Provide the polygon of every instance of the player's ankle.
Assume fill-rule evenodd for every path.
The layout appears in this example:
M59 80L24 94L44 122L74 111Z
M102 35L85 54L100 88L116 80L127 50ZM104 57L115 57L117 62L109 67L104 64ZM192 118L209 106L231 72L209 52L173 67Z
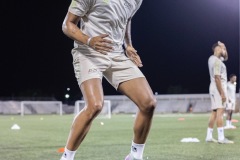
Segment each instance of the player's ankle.
M218 139L219 141L224 140L225 136L224 135L224 131L223 127L219 127L217 128L218 132Z
M65 147L64 153L63 153L62 157L63 157L67 160L74 160L74 158L76 151L73 151L69 150Z
M132 141L131 151L131 155L135 158L138 159L142 159L143 157L143 155L145 144L137 144Z

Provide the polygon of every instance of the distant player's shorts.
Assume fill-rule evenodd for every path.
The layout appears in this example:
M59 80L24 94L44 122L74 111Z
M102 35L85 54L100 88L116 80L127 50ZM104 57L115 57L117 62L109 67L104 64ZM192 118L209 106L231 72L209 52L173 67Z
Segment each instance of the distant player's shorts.
M222 101L222 98L219 92L215 87L216 86L210 85L210 93L211 105L211 109L214 110L222 108L226 108L227 104L227 103Z
M80 49L76 48L72 49L73 61L74 70L79 86L84 82L84 81L96 78L98 78L102 80L103 75L111 85L117 90L120 83L133 79L143 77L145 77L138 67L128 58L126 57L124 53L115 55L111 54L112 55L104 55L98 52L89 49L86 47Z
M233 102L228 102L227 105L226 110L231 110L235 111L235 106L237 105Z

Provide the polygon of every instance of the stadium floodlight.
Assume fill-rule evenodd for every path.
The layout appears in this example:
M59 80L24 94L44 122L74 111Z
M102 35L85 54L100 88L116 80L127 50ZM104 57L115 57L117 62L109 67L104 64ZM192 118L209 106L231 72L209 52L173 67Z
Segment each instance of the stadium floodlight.
M111 101L109 100L104 100L104 104L101 112L98 116L98 118L106 118L111 119ZM83 108L84 110L85 105L85 101L81 100L79 100L75 102L75 106L74 115L77 115Z
M62 102L60 101L21 101L21 116L24 116L26 114L57 114L61 115L63 114L62 107Z
M65 94L65 98L68 99L70 98L70 95L69 94Z

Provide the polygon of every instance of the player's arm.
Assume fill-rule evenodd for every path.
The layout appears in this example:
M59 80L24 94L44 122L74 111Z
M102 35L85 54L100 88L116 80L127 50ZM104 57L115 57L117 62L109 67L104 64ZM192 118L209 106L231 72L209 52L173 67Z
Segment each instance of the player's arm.
M80 21L81 19L82 18L78 16L73 14L70 12L68 12L64 20L62 27L64 34L75 41L81 42L82 43L88 45L97 51L103 54L107 54L105 53L108 52L112 50L112 48L109 44L113 43L109 40L103 39L109 36L105 34L96 37L92 37L92 38L87 35L83 33L77 25Z
M228 102L231 103L230 90L229 84L227 84L227 92Z
M131 32L131 19L129 19L126 27L125 39L125 43L123 44L125 44L125 48L130 47L132 47Z
M215 75L215 78L216 86L218 90L218 91L220 94L222 98L222 101L225 102L226 102L226 96L223 89L221 81L221 79L220 75Z
M63 29L64 34L75 41L82 42L80 43L87 44L87 42L90 37L84 34L83 33L78 27L77 25L79 22L81 18L81 17L75 15L69 12L68 12L65 18L62 26L62 31Z
M131 33L131 19L129 19L126 27L125 38L125 42L124 42L126 50L126 53L129 58L139 67L140 67L144 66L142 64L142 62L138 54L137 55L137 51L134 48L132 44Z
M221 81L221 61L219 60L215 60L213 68L214 76L217 89L222 98L222 101L225 102L226 100L226 96L224 91L223 88Z

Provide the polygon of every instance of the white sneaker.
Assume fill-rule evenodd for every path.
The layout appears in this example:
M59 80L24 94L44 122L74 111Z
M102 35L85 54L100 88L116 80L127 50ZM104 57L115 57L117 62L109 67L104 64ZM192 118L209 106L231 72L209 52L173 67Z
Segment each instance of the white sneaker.
M141 159L136 159L130 154L126 156L125 160L143 160Z
M67 160L63 155L60 160Z
M232 125L231 124L230 129L236 129L236 126Z
M231 129L231 127L229 126L225 126L222 128L227 129Z
M218 143L221 144L233 144L234 142L235 141L231 141L226 138L222 139L224 140L218 140Z
M218 141L216 139L212 138L210 139L206 139L206 142L210 142L217 143Z

